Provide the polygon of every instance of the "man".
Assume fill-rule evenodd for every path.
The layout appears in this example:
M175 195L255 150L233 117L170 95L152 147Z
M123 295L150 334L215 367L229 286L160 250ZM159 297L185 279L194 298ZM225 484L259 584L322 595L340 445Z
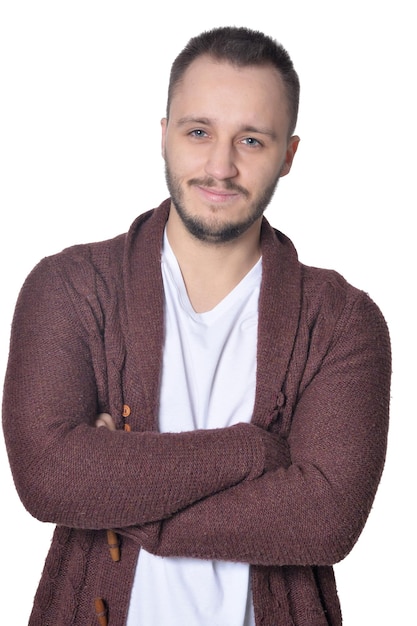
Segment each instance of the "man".
M221 626L318 626L342 624L332 566L352 549L367 519L383 468L387 438L391 348L384 319L375 304L336 273L300 265L293 244L262 217L280 177L289 173L300 139L294 134L298 105L298 77L284 48L263 34L240 28L219 28L192 39L172 65L166 118L162 122L162 148L170 197L158 209L140 215L127 234L106 242L74 247L42 261L26 280L16 307L4 396L4 427L11 465L22 502L36 518L58 524L33 607L30 624L137 626Z

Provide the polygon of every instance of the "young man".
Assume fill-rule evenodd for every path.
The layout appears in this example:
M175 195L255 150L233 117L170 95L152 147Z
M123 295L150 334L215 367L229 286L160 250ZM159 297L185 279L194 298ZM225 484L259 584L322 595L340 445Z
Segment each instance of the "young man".
M289 173L299 140L294 133L298 104L298 79L287 52L265 35L242 28L220 28L193 38L172 66L166 119L162 120L162 147L170 199L136 219L128 233L106 242L74 247L42 261L29 276L19 297L14 320L4 399L4 430L17 488L25 506L35 517L58 524L32 611L30 625L189 626L333 626L342 624L332 567L352 549L367 519L384 465L388 420L390 353L388 333L382 314L366 294L349 285L338 273L300 265L293 244L262 217L280 177Z

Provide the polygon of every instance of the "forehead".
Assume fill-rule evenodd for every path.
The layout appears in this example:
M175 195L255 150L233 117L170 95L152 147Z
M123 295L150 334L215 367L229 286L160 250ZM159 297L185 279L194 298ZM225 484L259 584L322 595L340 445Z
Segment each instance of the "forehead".
M288 122L288 103L284 81L277 69L270 65L240 67L223 60L220 61L204 55L194 60L187 69L173 91L170 110L170 117L183 115L192 113L200 115L211 116L217 112L227 112L229 116L236 114L274 116Z

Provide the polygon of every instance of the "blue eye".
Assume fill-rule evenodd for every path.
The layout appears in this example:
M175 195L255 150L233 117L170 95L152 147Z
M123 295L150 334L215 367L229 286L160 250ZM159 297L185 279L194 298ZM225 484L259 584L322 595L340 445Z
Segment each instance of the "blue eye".
M190 136L191 135L198 138L205 137L207 136L207 134L204 130L200 129L195 129L190 132Z
M262 145L258 140L252 137L249 137L242 140L243 142L244 143L249 146L258 146Z

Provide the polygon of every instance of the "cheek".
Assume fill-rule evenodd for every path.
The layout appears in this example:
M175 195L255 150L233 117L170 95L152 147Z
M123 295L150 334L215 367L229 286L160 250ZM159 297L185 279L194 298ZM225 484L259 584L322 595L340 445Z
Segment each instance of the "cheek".
M278 154L275 158L270 160L269 167L265 169L265 173L269 180L269 182L276 181L280 177L283 170L286 166L286 152L281 152L283 153Z
M172 145L171 146L168 141L165 146L165 153L164 157L167 161L171 170L175 175L179 179L201 176L204 172L204 168L205 162L204 155L202 150L197 151L186 147L184 148Z
M278 179L281 167L281 163L272 159L268 159L257 167L253 167L248 170L248 176L253 186L258 188L262 193L265 188L268 187Z

